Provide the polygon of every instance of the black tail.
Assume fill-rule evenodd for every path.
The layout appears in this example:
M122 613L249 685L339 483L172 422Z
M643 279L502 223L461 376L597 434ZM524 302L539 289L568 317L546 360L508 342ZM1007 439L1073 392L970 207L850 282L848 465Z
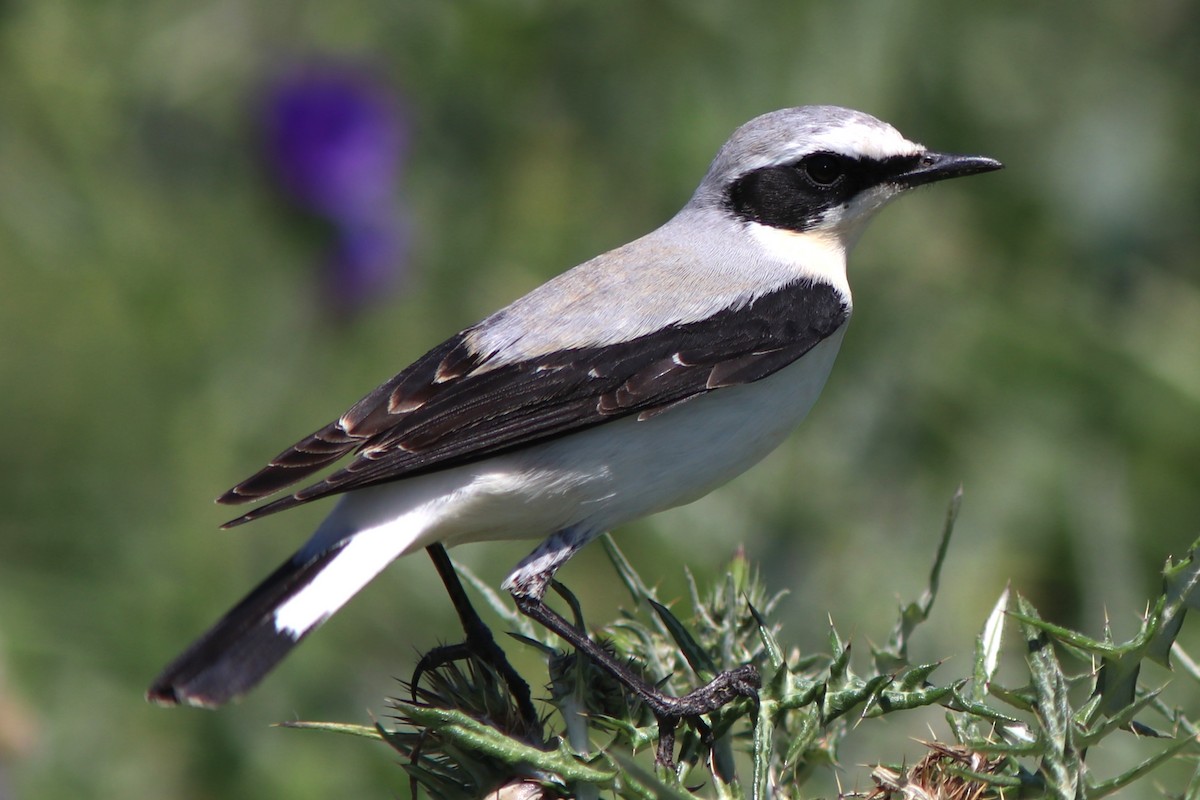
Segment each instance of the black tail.
M146 695L149 701L168 706L183 704L205 707L217 707L249 691L287 655L316 625L300 633L276 628L275 610L312 581L341 551L336 547L307 560L289 559L261 583L208 631L165 668L152 684Z

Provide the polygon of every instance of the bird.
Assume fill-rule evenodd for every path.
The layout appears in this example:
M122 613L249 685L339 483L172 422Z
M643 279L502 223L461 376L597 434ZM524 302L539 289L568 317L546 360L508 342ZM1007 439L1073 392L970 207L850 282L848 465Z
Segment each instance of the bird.
M592 539L624 523L696 500L744 472L776 448L809 413L829 374L853 311L846 257L878 210L914 187L1002 168L992 157L933 152L872 115L836 106L812 105L777 110L754 118L732 132L684 208L657 229L558 275L479 322L451 336L217 499L222 505L267 501L225 524L230 528L309 502L337 496L338 500L307 542L162 671L146 693L149 700L164 705L221 706L250 690L290 652L396 558L424 549L488 540L537 539L540 543L503 581L519 609L602 663L607 653L543 602L556 571ZM729 672L683 698L664 696L610 656L604 667L645 696L661 724L714 709L734 696L754 694L758 677L752 666Z

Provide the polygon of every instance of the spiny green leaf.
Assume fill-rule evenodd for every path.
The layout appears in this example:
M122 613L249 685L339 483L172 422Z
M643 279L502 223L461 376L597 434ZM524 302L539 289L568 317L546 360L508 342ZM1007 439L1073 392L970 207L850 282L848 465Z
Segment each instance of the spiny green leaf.
M1018 789L1025 785L1026 781L1017 776L998 773L984 773L971 770L959 765L951 765L946 768L948 774L974 784L1011 789Z
M828 721L846 713L858 705L866 702L874 696L880 688L887 684L891 679L887 676L877 676L866 681L862 681L852 688L827 691L824 702L824 719Z
M655 598L655 593L643 580L616 544L611 534L605 533L599 538L609 559L626 589L630 594L635 606L640 606L644 600Z
M1178 563L1168 559L1163 570L1163 596L1166 600L1163 612L1161 625L1149 647L1148 656L1165 666L1170 666L1170 650L1181 628L1187 608L1200 609L1200 592L1195 591L1200 582L1200 560L1195 556L1200 544L1200 540L1196 540Z
M1181 800L1200 800L1200 762L1198 762L1196 767L1193 772L1186 789Z
M1042 734L1039 738L1044 744L1041 766L1046 778L1047 788L1062 800L1076 800L1082 790L1083 772L1082 758L1073 741L1072 732L1072 716L1065 678L1054 651L1048 632L1031 604L1018 593L1016 600L1018 612L1014 616L1022 620L1022 630L1027 646L1027 660L1036 696L1034 711L1041 726Z
M558 648L544 643L536 639L514 632L509 632L509 636L520 643L531 647L537 650L546 656L556 656L560 655L562 651Z
M931 674L944 663L939 661L926 664L913 666L905 670L895 678L894 684L896 691L908 691L917 689L923 686Z
M730 593L732 597L742 596L746 594L753 575L753 569L742 547L738 547L728 565L727 575L730 581Z
M843 643L831 621L829 628L829 646L833 659L829 667L830 681L840 680L845 677L849 664L850 654L850 646Z
M1032 711L1036 704L1036 691L1030 686L1021 687L1020 689L1011 690L993 683L990 690L990 695L1019 710L1026 711Z
M746 603L749 611L755 621L760 638L763 644L772 673L768 678L767 683L772 683L787 674L784 654L768 624L752 604Z
M708 654L696 641L684 625L663 605L647 597L647 601L658 615L676 644L695 673L704 681L708 681L717 675L718 669Z
M783 761L784 768L794 768L802 754L806 753L819 738L821 730L821 723L819 710L814 706L792 715L793 727L788 730L792 738Z
M827 689L827 684L823 681L807 678L801 675L792 674L790 684L784 694L778 698L781 708L788 710L797 709L818 701Z
M275 727L309 730L316 730L336 733L383 741L384 737L379 728L375 725L370 726L358 724L314 721L285 721L283 722L275 723Z
M577 597L564 585L560 581L551 581L551 586L556 593L567 603L572 612L574 627L582 631L587 629L584 619L582 609Z
M770 783L771 766L773 751L777 704L774 700L761 700L758 712L754 717L752 759L753 766L752 795L755 800L767 800Z
M1196 683L1200 683L1200 667L1192 657L1180 646L1177 641L1171 645L1170 652L1177 657L1172 665L1172 669L1190 678Z
M518 741L460 711L415 705L404 701L396 701L395 706L412 724L434 730L463 747L494 757L511 764L523 763L560 776L569 781L583 781L602 783L609 782L615 773L585 764L567 750L546 751Z
M719 625L712 616L707 604L702 600L701 593L691 570L685 566L684 571L691 603L699 623L710 628L715 628Z
M440 772L431 768L428 761L404 764L406 772L432 796L444 800L473 800L479 795L479 788L473 779L464 781L452 774ZM414 785L412 794L416 795L416 789Z
M653 745L658 740L658 732L657 723L643 726L622 718L593 714L588 718L594 727L616 733L628 744L633 752L637 752L639 749Z
M1191 737L1187 737L1176 741L1158 753L1148 758L1131 769L1112 779L1093 785L1087 786L1086 793L1087 800L1094 800L1111 794L1124 788L1134 781L1148 773L1186 748L1196 744L1196 740Z
M940 585L940 576L954 528L961 508L963 489L960 484L952 497L947 509L938 546L927 584L918 599L901 607L898 620L885 647L873 652L877 670L881 672L892 672L907 663L908 642L917 626L928 619Z
M943 686L917 690L901 691L881 690L876 697L871 710L866 716L874 717L887 713L937 704L950 695L953 690L952 686Z
M1113 715L1133 701L1136 693L1136 684L1142 660L1149 655L1156 642L1163 643L1159 637L1165 597L1161 596L1150 613L1145 619L1137 635L1127 643L1113 648L1112 655L1102 655L1102 664L1097 678L1095 691L1102 697L1100 712L1106 715Z
M971 749L984 755L1029 757L1038 755L1042 750L1042 744L1036 740L1027 742L1004 742L972 740L964 743L971 747Z
M636 791L637 795L652 800L659 798L666 800L696 800L693 796L674 784L665 781L647 770L633 758L621 752L613 752L612 757L619 769L620 781Z
M818 664L827 663L830 661L829 656L819 653L813 653L806 656L801 656L798 660L794 660L794 664L793 673L799 673L816 669Z
M1102 698L1098 695L1094 695L1080 707L1074 711L1072 718L1077 727L1082 730L1094 724L1097 718L1101 716L1100 711Z
M1136 715L1148 706L1152 705L1158 697L1160 690L1147 693L1135 702L1121 709L1115 714L1104 719L1103 723L1093 729L1086 729L1078 732L1078 743L1080 747L1090 747L1097 744L1113 732L1132 724Z
M1009 602L1010 590L1007 586L1003 591L984 625L976 644L972 689L972 698L978 701L986 696L987 688L995 674L999 663L999 656L1002 643L1004 623Z
M1111 642L1095 639L1073 630L1046 621L1036 616L1031 616L1020 611L1010 611L1009 616L1024 624L1047 634L1064 644L1072 646L1085 652L1097 655L1108 656L1118 654L1119 648Z

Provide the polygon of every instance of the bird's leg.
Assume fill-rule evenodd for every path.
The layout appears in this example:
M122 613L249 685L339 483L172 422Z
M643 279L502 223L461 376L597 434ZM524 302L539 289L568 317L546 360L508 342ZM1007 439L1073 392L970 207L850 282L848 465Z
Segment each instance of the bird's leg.
M675 730L682 719L694 719L718 710L739 696L756 699L762 681L754 665L747 665L719 674L709 683L681 697L673 697L662 692L544 603L543 598L556 570L591 538L572 528L552 535L521 563L505 583L520 611L568 642L641 699L651 711L659 725L659 739L655 762L667 766L673 765Z
M751 664L719 674L708 684L680 697L673 697L658 690L619 659L610 653L544 603L541 598L513 593L513 597L519 610L571 644L640 698L651 711L659 725L659 741L655 761L666 766L672 765L675 731L680 720L694 718L716 711L738 697L756 698L761 682L757 669Z
M426 672L446 663L474 656L493 667L501 676L517 704L520 715L531 731L539 729L538 717L532 702L529 686L510 664L505 654L471 604L444 547L440 544L432 544L427 550L447 590L465 633L465 641L459 644L439 646L423 655L415 668L411 682L414 699L419 678Z

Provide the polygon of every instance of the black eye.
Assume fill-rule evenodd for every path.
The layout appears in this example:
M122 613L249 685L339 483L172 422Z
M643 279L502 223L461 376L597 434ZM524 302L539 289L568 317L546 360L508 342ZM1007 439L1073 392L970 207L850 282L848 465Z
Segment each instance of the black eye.
M804 158L800 163L804 173L811 181L819 186L831 186L839 180L846 171L842 159L834 155L826 153L819 153Z

